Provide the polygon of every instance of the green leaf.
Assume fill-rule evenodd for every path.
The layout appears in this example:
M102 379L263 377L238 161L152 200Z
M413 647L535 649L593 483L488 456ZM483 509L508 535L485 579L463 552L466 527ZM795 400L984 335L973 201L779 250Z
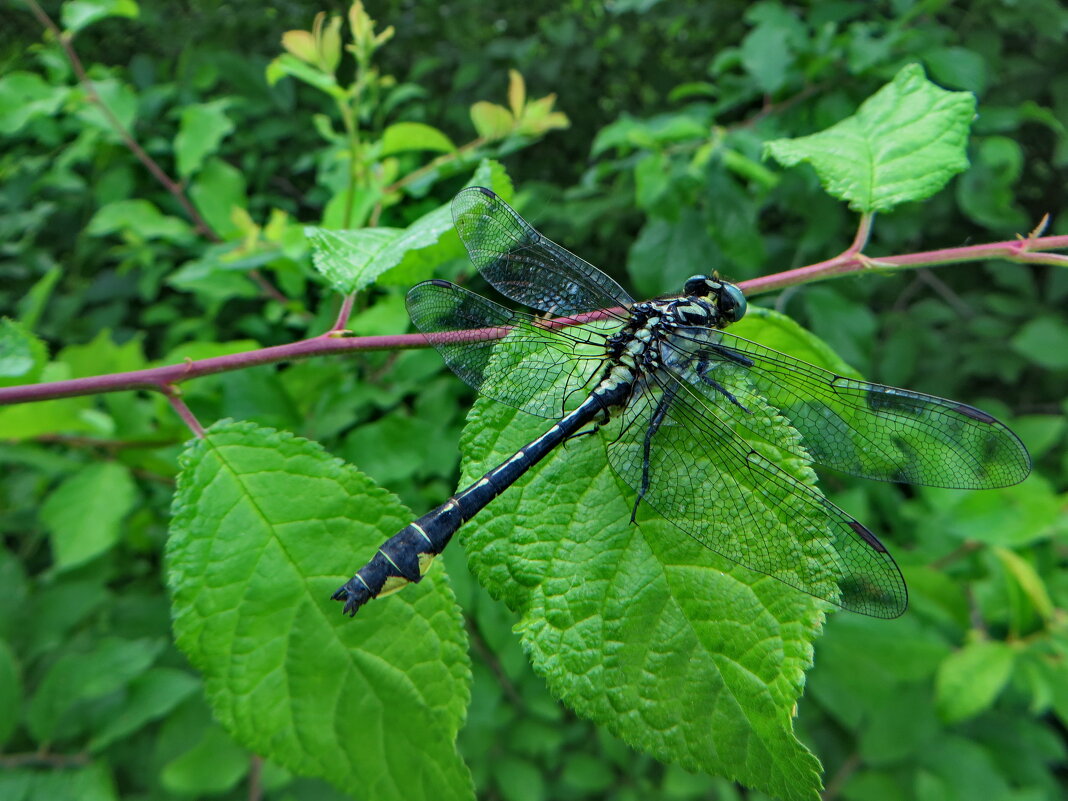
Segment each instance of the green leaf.
M241 229L233 220L233 213L236 208L247 209L246 184L244 177L240 171L220 159L213 158L203 167L190 186L190 194L198 211L215 232L225 239L235 238L241 235Z
M785 799L817 799L820 764L793 735L793 714L822 618L819 601L714 555L650 512L639 510L640 526L630 523L633 495L608 467L602 439L585 437L555 451L460 531L472 570L487 589L522 617L516 627L536 672L545 677L552 692L581 715L603 725L634 747L686 768L727 777ZM549 423L483 398L476 402L463 438L465 484L506 459L546 430ZM805 471L783 464L799 476Z
M1068 430L1068 420L1064 416L1052 414L1035 414L1016 417L1013 422L1013 429L1025 444L1034 461L1041 459L1052 448L1057 445Z
M983 56L976 52L963 47L939 47L925 53L923 59L935 80L943 84L982 95L987 85L988 79L986 62Z
M1010 340L1013 350L1032 363L1049 370L1061 370L1068 367L1068 325L1057 315L1044 315L1028 320Z
M999 136L989 136L982 139L974 155L972 167L957 184L956 195L962 211L975 222L997 232L1009 235L1023 231L1030 227L1028 214L1015 205L1015 186L1023 173L1025 157L1023 150L1019 143L1007 137Z
M863 378L858 372L839 357L827 343L789 317L771 309L750 305L746 316L730 328L731 333L756 341L768 347L850 378Z
M338 85L334 75L304 62L290 54L286 53L279 56L270 62L266 70L266 77L269 85L273 86L283 77L290 76L309 84L331 96L343 100L347 94Z
M81 801L118 801L119 797L113 780L104 764L98 763L87 767L44 772L35 768L13 768L0 772L0 797L7 801L46 801L50 799L77 799Z
M887 708L900 703L899 694L903 683L927 682L950 651L939 632L920 620L918 615L908 613L890 625L852 614L835 615L828 621L825 634L817 644L815 666L809 675L808 690L830 715L850 729L880 728L880 721L871 719L875 710Z
M416 283L432 276L436 267L444 262L461 256L464 250L457 236L443 236L438 242L424 248L409 250L399 264L389 270L380 277L379 283L402 287L406 290ZM504 168L499 162L484 158L466 186L486 186L508 201L513 200L514 190L511 180Z
M44 344L20 323L6 318L0 318L0 387L33 383L37 381L47 359L47 351Z
M52 86L35 72L12 71L0 78L0 135L11 135L16 133L31 120L42 117L49 117L55 114L70 94L70 90L64 86Z
M994 547L993 552L1009 575L1015 580L1040 616L1046 620L1050 620L1054 617L1055 608L1044 582L1032 564L1023 559L1020 555L1013 551L1002 547Z
M692 208L683 208L676 222L658 216L650 218L631 247L627 263L627 270L638 296L651 297L667 292L679 290L686 278L699 272L700 266L708 263L710 253L717 253L717 246L708 234L700 213Z
M948 92L927 81L919 64L905 66L892 81L864 102L854 115L821 132L796 139L779 139L766 143L765 152L787 167L809 161L827 193L849 202L850 208L860 212L885 212L902 203L925 199L940 190L953 176L967 168L966 144L970 125L975 113L975 97L968 92Z
M14 653L5 639L0 638L0 710L4 710L4 714L0 715L0 749L5 745L18 725L21 718L21 711L22 687L18 662Z
M342 789L375 799L468 798L473 794L470 777L454 748L469 696L470 669L461 617L440 569L432 569L422 583L367 607L352 621L330 596L382 543L410 520L409 513L389 494L312 442L247 423L219 423L183 453L166 560L174 607L174 629L179 646L202 673L215 717L240 744L302 775L321 776Z
M766 24L760 24L744 37L741 47L741 58L746 71L752 75L760 89L766 93L775 93L786 83L794 58L788 46L789 32L782 28Z
M503 138L512 130L515 120L510 111L505 107L485 101L479 101L472 105L470 111L471 120L479 136L491 141Z
M609 149L657 149L661 146L675 142L706 138L711 131L708 122L694 112L690 114L684 113L674 113L658 115L645 119L638 119L625 113L616 121L604 127L597 135L591 148L591 156L597 156Z
M126 132L132 132L138 109L138 96L132 87L113 78L93 80L93 87L99 97ZM109 140L115 143L123 143L122 133L116 129L111 117L104 114L99 105L86 99L76 114L83 122L103 132Z
M305 234L312 248L312 263L339 293L346 294L369 286L383 272L396 265L403 257L403 252L395 252L394 247L405 229L389 228L368 228L349 230L337 230L310 226L305 228Z
M200 741L190 749L163 767L161 775L162 785L172 793L188 796L213 795L224 793L231 789L245 776L249 768L249 755L217 725L211 725L206 728Z
M950 654L939 667L936 682L937 703L940 714L946 722L953 723L973 717L991 706L1011 676L1015 657L1013 648L1004 642L979 640L967 644L961 649Z
M0 439L25 440L47 433L66 432L87 432L95 429L85 415L93 404L92 398L84 397L70 398L0 407ZM72 377L67 365L53 362L44 366L40 376L40 382L64 380Z
M116 462L102 462L88 465L64 482L49 495L40 511L41 522L50 530L54 564L57 570L64 570L81 564L109 550L120 539L120 522L132 508L136 499L136 490L128 469Z
M121 688L149 668L163 648L163 640L104 638L97 642L93 651L86 653L66 653L51 665L38 686L30 703L27 720L31 733L40 741L48 741L65 735L68 725L79 728L88 724L84 717L70 714L79 702L100 698Z
M175 137L174 144L178 173L186 179L201 167L206 157L214 154L222 140L233 131L235 126L226 113L231 101L226 97L208 103L188 105L182 109L179 131Z
M162 717L200 688L200 682L186 671L173 668L151 668L130 682L126 698L115 716L95 729L89 742L89 751L98 752L113 742L141 729L150 722Z
M128 233L142 240L161 239L177 243L188 243L194 236L191 226L185 221L179 218L162 214L154 204L145 199L128 199L110 203L100 208L88 223L86 230L92 236L103 236L115 233Z
M180 268L172 272L165 281L168 285L184 291L195 292L208 302L220 303L235 298L253 298L259 295L260 291L246 275L251 268L227 259L232 250L232 244L208 247L200 257L184 263Z
M407 151L426 150L445 153L454 151L456 147L448 137L440 130L424 123L412 122L401 122L388 126L382 135L380 156L385 156Z
M27 331L34 331L46 304L51 296L54 288L62 274L62 270L56 265L48 269L33 285L20 300L17 307L19 312L20 321Z
M917 522L918 526L938 537L949 535L962 541L973 540L988 544L1011 547L1025 545L1050 536L1062 515L1062 502L1049 483L1041 474L1034 473L1025 481L1013 486L991 489L980 492L927 488L921 490L921 496L929 509Z
M61 17L61 24L64 30L71 33L83 30L99 20L111 17L137 18L139 14L139 8L135 0L67 0L62 4Z
M77 345L68 345L59 352L57 359L70 367L72 377L87 377L109 372L125 372L140 369L146 364L141 344L141 335L136 335L120 345L114 342L108 329L102 329L89 343Z
M405 229L387 228L368 228L352 230L337 230L315 227L306 228L305 233L313 248L313 264L339 292L348 293L360 290L370 285L384 272L400 264L409 251L415 251L435 245L441 236L452 229L452 218L449 204L445 204L421 217Z
M548 797L543 772L537 765L525 760L509 756L493 760L491 766L498 790L504 801L542 801Z

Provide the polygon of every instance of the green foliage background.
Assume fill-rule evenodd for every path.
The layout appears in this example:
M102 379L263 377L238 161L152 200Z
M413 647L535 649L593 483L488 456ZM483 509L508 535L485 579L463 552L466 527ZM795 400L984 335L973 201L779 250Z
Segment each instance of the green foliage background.
M612 274L640 297L675 290L685 276L713 268L738 281L831 258L851 243L858 216L822 190L815 171L763 159L765 145L831 128L912 62L938 85L977 96L966 169L937 194L878 215L866 253L875 256L1011 239L1050 214L1050 233L1067 231L1068 75L1062 67L1068 14L1057 2L726 3L625 1L610 4L372 3L367 11L395 35L372 54L377 73L396 80L369 84L359 104L362 203L347 195L346 142L336 99L298 64L278 62L284 31L309 28L318 7L295 4L135 4L120 0L45 7L67 30L99 94L152 158L176 179L220 241L207 238L87 100L62 52L25 5L4 7L0 47L0 386L106 374L288 343L329 329L344 291L359 290L348 327L361 336L408 331L402 292L426 274L470 278L471 267L435 212L477 169L547 234ZM135 391L0 407L0 797L333 799L435 791L505 800L764 797L725 780L655 761L556 701L596 718L596 702L563 685L531 622L510 611L474 582L458 543L442 558L449 572L387 600L371 633L361 616L324 647L313 635L320 598L371 553L378 535L448 497L460 478L458 443L472 396L430 350L332 356L218 374L182 384L184 401L205 425L227 418L205 444L183 451L189 432L162 396ZM809 638L796 631L797 736L821 762L825 797L854 799L1063 798L1068 700L1066 521L1067 270L997 261L894 274L856 275L759 299L800 322L867 378L972 402L1010 422L1034 455L1036 474L1015 489L966 494L824 477L823 489L888 541L911 583L911 612L895 623L831 614L804 674ZM294 494L294 476L337 515L325 526L252 514L232 553L215 552L189 506L227 512L226 484ZM479 405L465 437L472 461L523 436L508 412ZM509 98L509 68L525 77L529 113L550 92L570 129L519 115L499 137L493 128ZM816 762L797 747L793 783L749 782L779 797L815 797ZM294 674L321 704L279 708L255 677ZM377 254L358 276L316 272L311 247ZM271 562L267 528L292 524L307 550ZM212 595L213 569L225 562L253 576L227 596ZM782 329L797 355L819 361L818 345ZM259 742L232 733L286 729L293 742ZM810 602L775 613L819 628ZM235 623L226 612L245 602L265 611ZM725 743L725 762L745 760L746 743ZM418 248L396 250L399 231L415 232ZM381 516L352 528L370 498ZM410 673L376 670L378 652ZM433 164L395 192L375 192ZM176 610L163 582L166 548ZM346 52L340 85L357 74ZM488 509L482 537L501 525ZM412 760L391 763L397 744ZM363 756L346 763L355 737ZM370 674L381 696L360 688Z

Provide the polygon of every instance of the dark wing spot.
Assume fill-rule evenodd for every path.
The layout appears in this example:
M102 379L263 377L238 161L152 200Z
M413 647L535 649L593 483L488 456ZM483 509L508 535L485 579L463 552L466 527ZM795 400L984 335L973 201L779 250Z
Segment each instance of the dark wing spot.
M957 404L953 409L961 414L984 423L990 424L994 424L998 422L994 417L974 407L964 404Z
M858 521L852 520L847 524L878 553L887 553L887 549L871 531Z

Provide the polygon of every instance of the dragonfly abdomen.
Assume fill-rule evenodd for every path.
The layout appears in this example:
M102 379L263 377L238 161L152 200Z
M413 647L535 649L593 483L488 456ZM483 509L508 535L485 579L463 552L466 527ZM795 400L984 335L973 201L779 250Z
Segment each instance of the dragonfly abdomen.
M509 459L435 509L412 522L384 543L374 557L331 597L335 600L344 600L344 613L354 615L363 604L377 597L397 591L410 583L418 583L426 573L433 558L444 550L457 530L509 487L557 446L585 426L625 402L630 390L629 383L617 372L611 371L586 400L540 437L518 451ZM630 372L623 367L623 375Z

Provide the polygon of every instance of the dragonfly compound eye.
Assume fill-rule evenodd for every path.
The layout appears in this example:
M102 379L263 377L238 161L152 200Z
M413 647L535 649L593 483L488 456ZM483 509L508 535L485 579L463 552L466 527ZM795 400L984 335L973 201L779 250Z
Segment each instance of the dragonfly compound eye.
M719 308L724 318L729 322L737 322L745 316L747 309L747 301L740 288L733 284L723 282L720 289Z

